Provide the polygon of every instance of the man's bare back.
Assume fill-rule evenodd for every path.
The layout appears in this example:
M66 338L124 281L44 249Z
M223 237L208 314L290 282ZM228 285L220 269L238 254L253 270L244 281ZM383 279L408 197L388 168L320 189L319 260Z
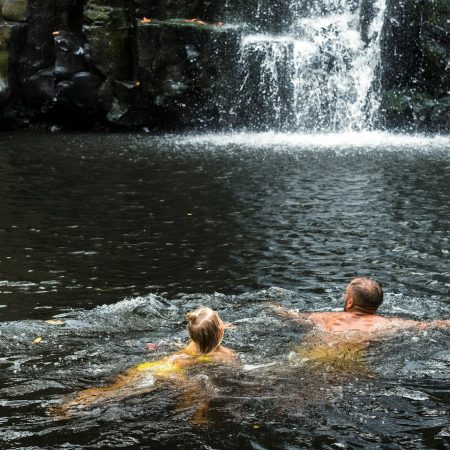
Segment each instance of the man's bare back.
M336 312L323 312L309 313L290 310L278 305L270 305L279 316L291 319L300 322L313 324L319 328L322 332L356 332L384 334L401 329L413 328L424 329L432 327L446 327L450 326L450 320L437 320L429 322L422 322L411 320L407 320L395 317L389 318L376 314L376 310L383 300L383 292L380 286L373 280L366 278L355 278L347 287L345 293L345 298L344 311Z
M316 325L322 330L326 332L340 332L353 331L376 332L399 326L398 319L390 319L374 314L369 315L365 314L348 312L322 312L320 313L313 313L309 316L309 320Z
M416 321L408 321L396 318L386 318L382 316L374 314L366 314L347 312L327 312L307 313L290 310L278 305L270 305L279 316L303 323L309 323L317 327L324 332L379 332L394 328L415 326Z

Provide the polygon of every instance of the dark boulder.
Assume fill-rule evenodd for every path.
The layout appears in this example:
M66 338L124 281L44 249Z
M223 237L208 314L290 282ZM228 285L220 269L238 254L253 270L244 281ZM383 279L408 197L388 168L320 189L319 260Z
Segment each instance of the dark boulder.
M143 106L142 111L135 106L139 104L139 86L135 83L129 83L108 78L101 87L99 92L100 100L103 110L107 112L106 118L108 122L117 125L129 127L133 128L142 126L148 123L148 114Z
M46 111L54 105L56 101L56 79L53 65L51 68L43 69L27 78L22 87L22 94L28 106L32 106L42 108Z
M66 31L60 31L54 36L55 48L55 70L54 72L57 80L62 80L69 79L77 73L86 69L84 55L85 51L83 46L84 42L82 35Z
M103 80L98 76L88 72L79 72L72 79L63 81L57 84L56 91L56 97L58 106L69 109L78 109L89 115L98 115L100 111L99 90Z
M83 0L58 0L57 2L52 0L31 0L28 6L28 13L26 43L22 52L21 73L21 78L25 79L38 71L54 64L55 60L54 32L67 31L76 33L81 32Z

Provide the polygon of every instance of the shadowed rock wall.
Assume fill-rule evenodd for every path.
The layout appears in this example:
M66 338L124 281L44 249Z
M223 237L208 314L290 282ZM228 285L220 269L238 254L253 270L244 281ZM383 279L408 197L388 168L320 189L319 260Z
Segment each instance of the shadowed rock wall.
M213 128L228 125L245 125L245 117L234 117L229 115L240 82L237 69L242 24L247 22L247 30L281 33L289 24L288 2L280 0L151 0L0 0L0 128L27 126L34 123L80 128L122 127L128 129L150 129ZM450 131L450 0L388 0L387 15L382 36L382 65L379 76L382 98L380 110L380 127ZM361 32L364 38L371 14L373 0L361 0Z
M389 128L437 131L450 131L450 0L409 0L405 1L389 0L387 6L386 17L382 40L381 106L380 110L382 123Z
M218 126L228 101L224 86L233 83L231 60L238 51L239 36L234 30L214 21L213 3L200 0L189 2L126 0L101 1L65 0L0 0L0 114L3 126L21 126L31 122L56 123L68 127L93 127L107 124L138 129L142 127L172 129L183 127L209 127ZM191 21L200 16L204 21Z

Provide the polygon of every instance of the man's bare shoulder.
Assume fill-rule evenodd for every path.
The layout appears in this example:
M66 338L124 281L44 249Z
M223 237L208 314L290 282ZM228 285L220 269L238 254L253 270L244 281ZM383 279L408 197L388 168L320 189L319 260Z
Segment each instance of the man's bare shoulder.
M303 323L308 323L318 327L325 332L354 332L389 333L403 329L409 329L413 328L420 329L450 327L450 319L442 320L436 320L429 322L423 322L395 317L387 317L376 314L346 311L330 312L316 312L310 313L296 310L288 309L281 305L273 304L267 304L280 317Z
M369 332L385 330L397 325L395 320L378 315L373 314L367 315L359 315L347 312L320 312L310 314L310 320L319 326L323 331L334 332L357 331L365 331Z

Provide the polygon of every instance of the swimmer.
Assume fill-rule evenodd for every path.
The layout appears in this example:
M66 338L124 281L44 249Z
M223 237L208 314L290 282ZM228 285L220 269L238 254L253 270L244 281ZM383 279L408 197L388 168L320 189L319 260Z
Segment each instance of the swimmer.
M286 309L282 306L272 304L268 305L280 316L300 322L312 324L323 332L350 332L373 333L388 333L399 329L414 328L423 329L435 327L450 327L450 320L436 320L428 322L423 322L412 320L407 320L395 317L390 318L379 315L377 311L383 300L383 291L380 285L374 280L370 278L359 277L352 280L348 285L345 291L344 311L340 312L323 312L309 313Z
M315 328L304 337L303 341L295 350L295 354L303 361L307 361L309 367L326 368L334 372L345 372L373 377L372 369L366 365L366 352L371 344L380 338L387 337L393 333L402 329L425 329L433 327L450 327L450 320L438 320L427 322L403 319L395 317L389 318L376 313L383 301L384 295L381 287L374 279L358 277L352 280L346 288L345 292L343 312L320 312L310 313L291 310L279 305L269 304L278 316L311 325Z
M98 406L112 400L118 400L150 392L155 389L157 381L168 382L191 390L189 398L193 398L192 391L199 391L188 377L187 370L191 367L201 364L210 363L217 363L232 364L236 362L236 354L231 350L221 345L225 329L232 325L224 323L216 312L206 307L201 307L196 310L187 314L190 341L185 348L174 354L157 361L146 362L133 367L118 377L112 384L101 387L87 389L78 393L74 399L51 409L51 414L58 419L68 418L75 412L86 408Z

